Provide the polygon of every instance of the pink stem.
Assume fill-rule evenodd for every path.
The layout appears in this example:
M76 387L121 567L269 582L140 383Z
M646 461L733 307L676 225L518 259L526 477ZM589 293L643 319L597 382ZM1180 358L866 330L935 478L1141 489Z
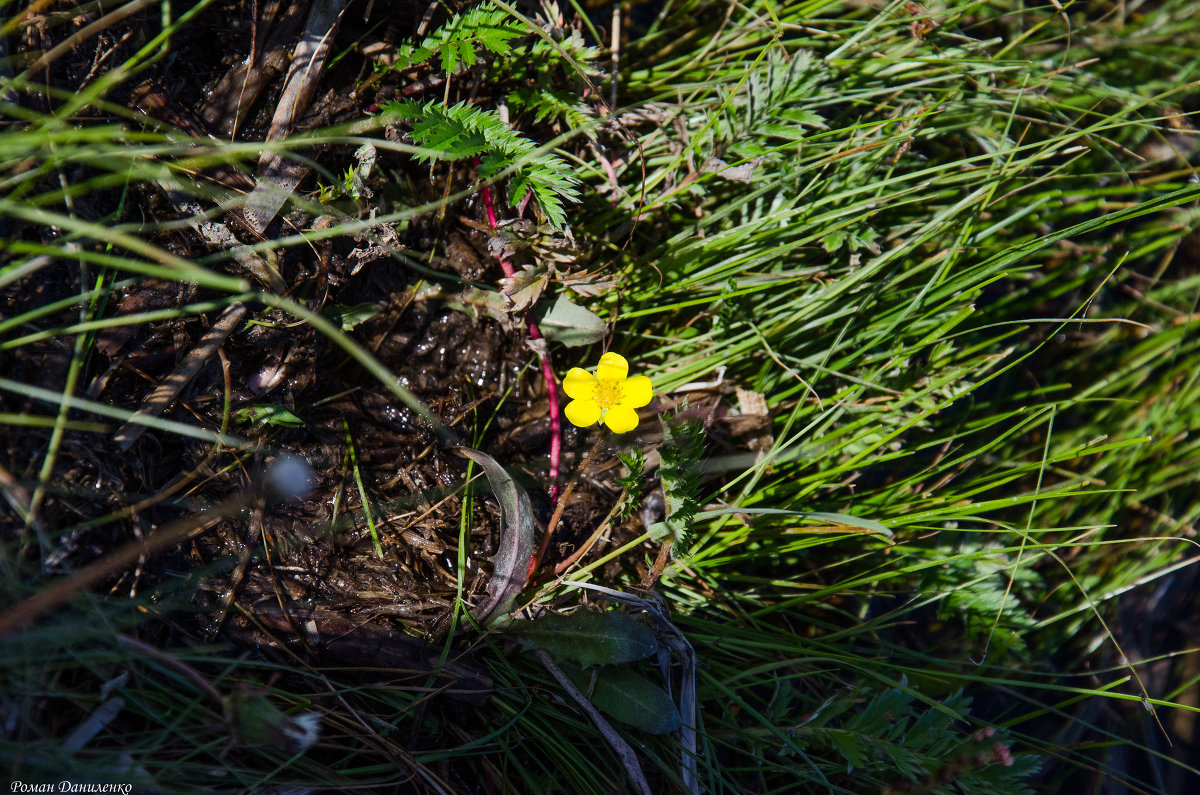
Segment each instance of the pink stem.
M557 504L559 492L558 480L561 459L562 433L557 385L556 379L548 352L539 355L542 372L547 388L551 431L550 464L549 477L551 482L550 493L552 504ZM498 221L490 186L484 185L481 190L484 205L490 229L494 232L498 227ZM526 320L530 337L535 340L542 340L543 338L531 312L526 312ZM513 265L502 254L498 256L499 263L506 277L512 277L516 274ZM474 162L477 168L480 161L476 158Z
M562 445L562 432L556 379L548 353L540 356L541 369L547 386L551 432L550 455L550 468L549 475L551 482L550 492L552 504L557 503L559 492L558 480ZM527 312L526 317L531 338L538 340L543 339L539 329L534 320L531 313Z

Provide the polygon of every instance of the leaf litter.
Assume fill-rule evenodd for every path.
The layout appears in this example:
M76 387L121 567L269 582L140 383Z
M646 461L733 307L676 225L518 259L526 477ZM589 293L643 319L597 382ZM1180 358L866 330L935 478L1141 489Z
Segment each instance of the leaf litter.
M372 665L411 672L402 683L425 687L431 674L447 696L478 704L492 686L490 674L465 653L445 661L427 641L454 610L466 463L429 425L310 325L248 293L236 302L217 289L164 275L126 277L61 259L0 287L3 317L30 317L20 331L67 328L81 316L71 298L101 286L97 316L120 321L84 337L77 395L97 403L241 440L237 449L143 423L62 430L43 499L35 506L24 488L7 489L18 504L0 528L6 540L25 540L23 567L56 576L81 569L191 516L205 526L180 543L111 572L97 592L134 601L185 586L191 606L156 643L191 645L225 642L279 664ZM545 453L549 445L546 391L522 326L510 317L536 305L551 340L571 347L596 343L606 330L602 319L562 295L550 306L546 288L556 282L579 297L595 297L616 287L612 277L577 270L587 257L569 231L515 219L489 234L476 199L366 235L343 234L253 254L249 247L289 235L323 233L340 221L387 211L386 204L434 202L470 179L461 166L418 167L380 146L366 169L364 148L318 144L303 150L309 164L263 153L269 172L307 198L317 197L325 174L354 169L348 197L327 217L258 200L247 215L235 206L259 186L252 162L186 169L164 156L155 164L192 182L184 192L143 179L126 192L100 188L75 202L75 212L97 225L147 219L162 225L149 239L173 256L194 262L221 263L253 290L266 286L324 317L368 350L461 441L485 470L498 499L473 499L468 517L463 592L481 622L508 613L522 587L535 525L549 515ZM301 8L268 6L257 31L259 71L222 58L247 43L205 17L174 39L174 58L153 67L145 81L116 95L141 128L191 136L193 150L210 134L254 142L277 136L284 120L299 132L362 118L366 97L353 100L354 56L326 66L317 85L290 90L312 95L310 107L285 119L273 97L290 79L280 54L306 22ZM578 486L546 565L565 559L609 511L621 492L614 456ZM60 391L72 366L69 334L0 349L0 371L23 384ZM256 502L219 516L215 509L251 491L264 462L279 450L309 462L313 475L308 494L285 503ZM6 426L7 468L19 484L36 484L54 429L27 423ZM74 92L99 53L82 46L52 66L49 80ZM371 29L371 21L326 16L307 20L336 34L333 54ZM42 245L61 243L63 230L18 220L6 230L13 240ZM46 412L31 396L5 392L0 411L29 415ZM638 538L645 522L635 514L612 528L610 543ZM642 564L637 550L599 570L606 581ZM524 266L512 280L501 281L497 251ZM81 184L98 173L94 165L72 164L70 178ZM570 427L564 447L582 452L590 439ZM398 93L395 78L376 87L380 101ZM651 452L661 441L648 433L637 440ZM130 32L149 21L136 13L125 24ZM130 44L116 44L113 57L131 57ZM133 124L117 113L104 121ZM482 291L473 281L505 288ZM62 309L37 314L56 301Z

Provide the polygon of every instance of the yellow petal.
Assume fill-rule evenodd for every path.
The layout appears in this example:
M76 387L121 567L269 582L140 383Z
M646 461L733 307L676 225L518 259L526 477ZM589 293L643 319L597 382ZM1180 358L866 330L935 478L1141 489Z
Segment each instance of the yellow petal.
M563 388L567 395L574 399L591 399L596 383L596 379L584 369L576 367L570 369L563 381Z
M601 417L601 408L594 400L584 399L577 399L568 403L564 410L567 419L574 425L578 427L585 427L595 424Z
M619 382L624 381L628 374L628 363L626 359L618 354L610 352L602 355L596 374L596 379L602 381L610 381Z
M635 376L625 381L621 387L621 397L619 405L631 408L639 408L648 404L653 398L653 391L650 379L645 376Z
M602 422L615 433L624 433L632 430L637 427L639 419L637 412L633 409L624 405L618 405L608 410Z

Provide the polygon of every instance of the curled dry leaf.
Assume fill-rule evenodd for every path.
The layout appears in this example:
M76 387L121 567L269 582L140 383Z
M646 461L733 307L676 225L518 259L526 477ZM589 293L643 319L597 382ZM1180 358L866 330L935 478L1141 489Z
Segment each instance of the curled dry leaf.
M530 308L539 298L549 283L551 275L548 269L540 266L525 265L512 276L503 278L501 282L503 294L507 300L508 308L514 312L522 312Z
M532 505L527 494L495 459L480 451L461 446L456 448L460 454L478 463L483 469L493 492L500 504L502 513L502 526L500 542L493 560L493 572L487 588L487 596L472 614L479 623L494 621L510 612L518 594L524 585L534 546L535 527L532 516Z

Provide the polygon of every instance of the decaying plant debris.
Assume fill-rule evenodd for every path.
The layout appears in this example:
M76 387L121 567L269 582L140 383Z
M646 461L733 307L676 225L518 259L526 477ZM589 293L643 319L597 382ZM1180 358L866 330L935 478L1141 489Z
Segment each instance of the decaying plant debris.
M144 789L402 791L1015 791L1045 765L1142 788L1190 769L1192 662L1190 562L1177 556L1193 533L1196 212L1193 68L1163 55L1183 0L1090 15L1066 6L682 2L621 5L202 0L192 4L35 2L7 10L0 39L0 562L0 754L19 779L127 780ZM655 397L628 434L557 424L561 377L614 352L654 377Z
M354 203L325 211L314 201L319 185L348 162L345 147L318 145L301 150L303 159L270 150L237 163L213 161L204 141L269 141L350 121L395 139L403 130L372 123L368 112L390 97L437 96L445 87L396 72L370 77L383 43L414 34L417 17L394 8L273 3L226 5L231 27L212 26L221 14L204 15L173 40L172 55L109 94L125 104L92 121L183 136L183 157L164 158L166 180L93 193L69 205L74 216L91 223L126 223L139 217L163 226L152 241L182 259L223 257L225 272L246 282L246 299L220 312L220 292L184 279L132 278L112 295L103 317L148 319L98 328L80 351L78 391L86 400L138 412L121 427L67 428L54 443L53 477L43 490L9 489L8 538L23 538L25 561L67 575L183 516L201 517L224 499L250 490L271 451L287 451L311 463L317 477L306 497L286 504L258 502L172 548L105 577L103 592L137 599L179 576L195 582L193 619L178 623L174 643L231 642L271 658L416 669L471 681L445 687L475 700L489 688L487 674L467 660L447 666L417 638L443 637L459 587L456 571L466 463L432 427L308 324L255 298L254 290L271 289L339 322L460 440L468 440L502 461L523 479L541 523L550 515L546 461L549 438L546 389L517 313L531 307L552 274L569 279L583 256L572 238L521 220L492 237L476 196L406 223L271 248L265 242L391 212L399 199L433 202L471 182L464 165L423 167L383 151ZM20 25L22 49L54 54L34 62L29 75L57 88L83 90L144 44L156 23L145 10L122 19L100 15L97 35L83 37L55 15L29 17ZM543 566L550 567L572 555L619 495L615 455L605 450L575 489ZM46 263L3 289L3 315L16 316L87 289L70 263ZM70 336L54 336L0 353L8 377L49 390L61 384L71 360ZM474 499L468 522L466 600L481 601L501 532L499 510L490 499ZM29 427L8 433L9 470L20 482L35 478L55 433L51 427ZM500 285L496 254L523 264L548 256L549 272L524 264L539 288L507 306L466 282ZM145 424L156 417L236 436L240 450ZM69 246L67 229L18 220L8 231L16 238ZM46 402L10 392L0 398L6 412L45 414ZM716 390L690 396L721 437ZM618 544L643 530L639 513L613 526L606 542ZM62 165L64 178L82 182L95 173L87 161ZM21 101L46 113L61 99L31 91ZM77 308L42 318L43 328L73 323ZM587 449L583 432L569 429L567 450ZM590 295L613 284L586 290L586 276L576 275L575 289ZM454 90L473 94L487 87L463 81ZM308 200L279 212L291 192ZM632 557L609 564L613 573L636 562ZM444 17L432 8L421 29Z

